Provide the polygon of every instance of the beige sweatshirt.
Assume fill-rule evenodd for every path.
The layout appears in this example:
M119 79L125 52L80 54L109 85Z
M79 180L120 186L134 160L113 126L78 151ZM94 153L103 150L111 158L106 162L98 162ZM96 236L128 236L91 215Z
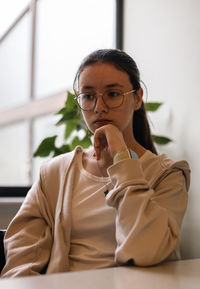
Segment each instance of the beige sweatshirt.
M148 151L148 156L141 160L128 159L117 163L108 168L108 173L111 179L113 188L106 197L107 204L116 209L116 237L117 247L115 253L115 261L117 265L124 265L129 261L138 266L146 266L153 265L167 259L179 259L180 234L181 224L187 204L187 192L189 185L189 177L190 171L186 161L175 162L163 155L157 156ZM30 275L37 275L42 272L51 273L69 271L69 259L71 223L71 202L76 170L71 164L81 148L77 147L75 151L54 158L41 167L40 178L38 182L34 184L28 193L22 206L8 228L5 239L6 264L0 277L10 277Z

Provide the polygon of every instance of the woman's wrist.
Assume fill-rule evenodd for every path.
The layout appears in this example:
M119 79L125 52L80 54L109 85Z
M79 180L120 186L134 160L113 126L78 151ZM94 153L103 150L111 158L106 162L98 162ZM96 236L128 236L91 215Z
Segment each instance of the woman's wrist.
M114 164L122 160L129 159L138 159L138 157L136 153L130 149L127 149L116 153L113 159L113 162Z

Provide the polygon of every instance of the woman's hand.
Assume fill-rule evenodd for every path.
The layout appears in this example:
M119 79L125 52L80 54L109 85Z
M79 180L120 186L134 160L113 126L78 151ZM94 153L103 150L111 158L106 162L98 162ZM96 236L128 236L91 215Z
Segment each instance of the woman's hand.
M127 147L122 134L120 130L115 126L111 124L107 124L97 129L96 130L94 134L94 146L95 154L98 161L101 157L101 152L104 151L108 151L111 157L114 158L115 154L118 152L123 151L127 149Z

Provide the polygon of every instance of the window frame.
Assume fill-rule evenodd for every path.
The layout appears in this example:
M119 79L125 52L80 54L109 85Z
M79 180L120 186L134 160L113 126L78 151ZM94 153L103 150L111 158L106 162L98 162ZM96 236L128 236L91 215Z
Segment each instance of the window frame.
M31 36L31 51L30 55L31 59L30 88L28 99L28 103L15 107L5 110L0 111L1 116L0 121L0 128L20 122L24 121L28 121L28 128L29 132L28 137L28 145L29 155L32 155L33 147L32 149L33 143L32 135L33 127L33 122L35 118L40 116L44 116L51 113L55 113L63 104L66 98L66 91L62 91L57 93L53 95L48 95L41 99L34 99L34 83L35 61L35 44L36 28L37 8L37 4L39 0L30 0L30 2L22 11L11 24L9 27L1 37L0 40L0 45L7 37L25 15L30 12L31 16L32 27ZM123 50L123 16L124 0L116 0L115 25L115 48ZM32 174L31 170L32 166L32 161L30 161L29 168L29 180L30 186L19 186L14 187L4 186L0 186L0 197L24 197L27 192L27 188L30 188L32 181Z

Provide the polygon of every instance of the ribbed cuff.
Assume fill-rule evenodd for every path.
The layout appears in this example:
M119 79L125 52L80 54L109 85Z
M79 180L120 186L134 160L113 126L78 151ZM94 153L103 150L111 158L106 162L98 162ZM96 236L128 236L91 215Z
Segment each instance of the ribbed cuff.
M115 164L120 161L126 159L131 159L131 156L129 150L124 150L126 151L121 151L116 154L113 159L113 163Z

